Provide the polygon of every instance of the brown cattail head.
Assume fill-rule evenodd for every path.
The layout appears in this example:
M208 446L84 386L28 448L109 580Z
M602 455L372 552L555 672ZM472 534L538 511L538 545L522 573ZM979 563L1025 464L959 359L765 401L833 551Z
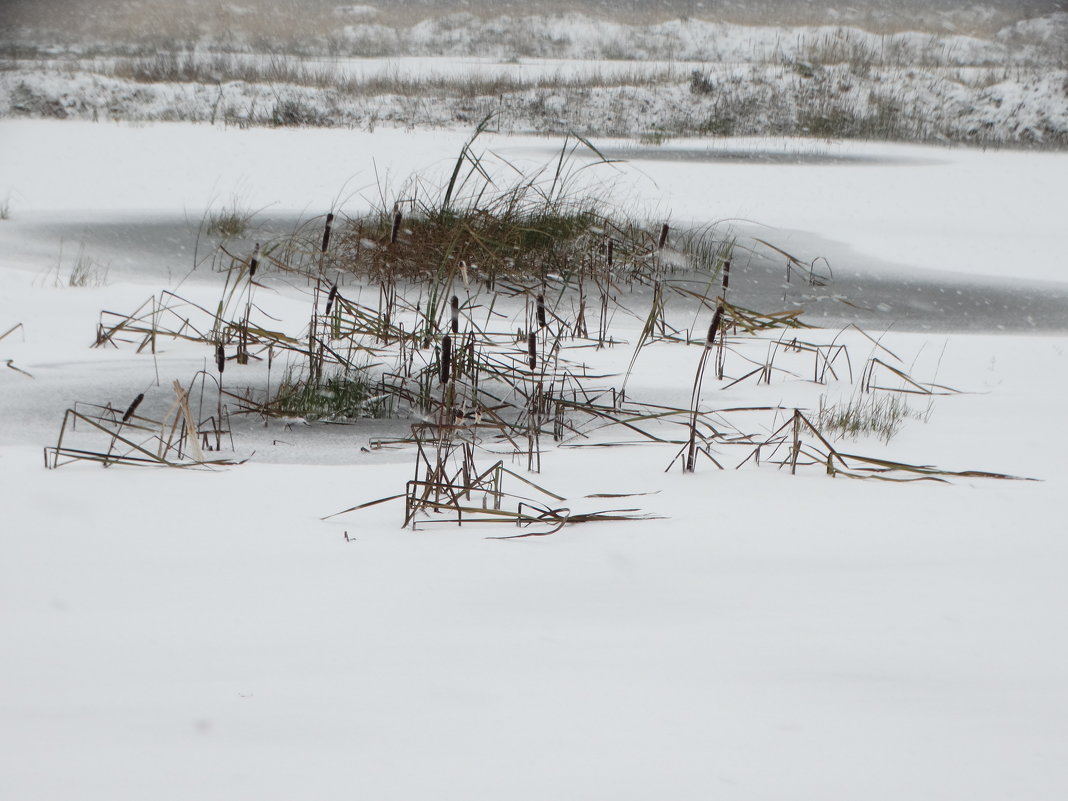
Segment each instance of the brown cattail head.
M258 268L259 260L258 258L260 250L260 244L256 242L249 266L249 277L253 278Z
M532 371L536 369L537 363L537 340L536 333L532 331L528 335L527 339L528 357L528 363L529 367Z
M663 249L666 244L668 237L670 229L668 224L664 223L661 229L658 242L658 249Z
M729 284L731 265L731 260L729 258L724 262L722 274L722 288L725 293L728 288Z
M614 261L614 240L609 238L607 246L607 265L609 268L613 267Z
M325 309L325 316L329 316L338 291L337 283L335 281L328 295L328 298Z
M706 342L706 348L712 348L714 344L716 336L719 330L723 311L723 305L722 302L718 304L708 331Z
M402 214L400 210L396 209L394 214L390 236L390 244L396 244L402 220Z
M547 325L546 320L545 299L543 294L538 294L536 298L536 309L537 323L539 328L543 328Z
M451 330L454 334L459 332L459 301L457 296L453 295L450 300Z
M321 248L321 252L325 254L328 248L329 244L332 226L334 219L334 213L328 213L326 220L323 237Z
M224 372L226 357L224 348L222 344L218 344L216 348L216 363L218 371L220 375Z
M451 336L447 334L442 339L440 362L440 383L445 384L449 381L451 374L452 340Z
M137 394L137 396L126 410L122 418L122 422L125 423L132 417L141 403L144 399L144 393Z

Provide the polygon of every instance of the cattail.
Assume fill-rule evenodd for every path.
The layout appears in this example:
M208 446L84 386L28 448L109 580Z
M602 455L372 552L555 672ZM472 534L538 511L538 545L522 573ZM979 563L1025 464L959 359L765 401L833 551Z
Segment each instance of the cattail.
M450 377L451 371L452 339L447 333L442 339L442 343L440 359L440 383L444 384L448 382Z
M329 316L331 312L332 306L337 295L338 287L335 281L328 295L328 298L325 309L325 316Z
M144 399L144 393L137 394L137 396L126 410L122 418L122 423L126 423L134 414L138 407Z
M325 254L328 249L334 215L333 213L328 213L326 220L321 249L321 253Z
M527 337L528 355L528 363L529 367L532 371L536 369L537 363L537 338L535 332L530 332Z
M402 213L398 208L394 213L390 237L390 244L396 244L402 220Z
M224 372L226 357L224 348L222 344L218 344L216 348L216 362L218 371L220 375Z
M614 262L614 240L609 238L607 246L607 266L612 269Z
M722 276L722 289L724 294L728 288L729 284L731 264L731 260L729 259L724 262Z
M454 334L459 332L459 301L457 296L453 295L450 300L451 330Z
M658 244L658 250L663 249L666 244L670 228L668 224L664 223L661 229Z
M536 296L536 311L538 327L543 328L547 325L546 320L545 299L543 293Z
M260 244L256 242L249 266L249 276L250 278L254 277L258 267L259 261Z
M710 349L713 347L720 324L723 310L723 303L718 304L708 331L706 342L706 348Z

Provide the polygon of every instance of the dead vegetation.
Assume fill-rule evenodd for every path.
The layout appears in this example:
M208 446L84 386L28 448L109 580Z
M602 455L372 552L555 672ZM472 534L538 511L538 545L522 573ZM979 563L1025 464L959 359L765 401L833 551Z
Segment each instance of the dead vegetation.
M487 161L473 151L477 131L439 192L419 183L369 216L348 220L330 213L286 238L239 256L221 246L217 266L224 276L220 299L213 308L164 291L129 313L102 311L94 345L156 352L162 341L193 343L211 351L216 369L197 374L198 390L174 383L175 402L155 418L140 415L137 400L123 412L108 405L67 411L57 445L45 451L50 468L79 458L110 464L202 465L232 463L215 455L230 438L229 415L339 422L380 416L411 420L408 434L370 440L366 449L401 448L411 451L415 470L401 493L356 504L337 515L403 499L403 525L508 523L531 528L514 536L552 533L572 523L644 518L641 509L588 509L587 499L570 500L533 482L547 448L619 448L643 445L675 452L665 469L776 467L793 473L813 467L830 476L900 480L1011 477L997 473L947 470L847 452L835 440L874 434L887 441L909 414L903 398L953 394L951 388L916 377L880 340L855 328L849 336L871 349L863 360L836 336L829 342L807 330L799 311L759 313L733 303L732 265L747 256L745 247L712 229L683 233L619 218L578 191L575 147L598 151L583 139L568 141L546 171L502 186ZM690 386L689 402L672 405L631 396L627 380L649 350L699 348L692 383L680 375L679 386ZM303 331L285 331L256 302L273 276L304 284L310 308ZM820 393L820 410L790 406L730 406L725 391L744 384L810 385ZM806 263L761 239L752 246L783 260L786 274L813 285L833 283L833 272L822 260ZM597 371L590 363L600 350L629 348L630 365L623 375ZM861 399L843 406L823 405L831 388ZM97 445L73 445L72 436L83 431L96 437ZM637 339L624 341L617 320L627 319Z
M16 366L13 359L5 359L4 361L7 368L21 375L30 378L34 378L30 373ZM22 323L17 323L9 328L0 335L0 342L20 329L25 337L25 328Z
M173 386L174 398L169 409L157 419L138 412L145 396L142 392L123 410L109 405L77 404L65 412L56 445L44 448L45 466L52 469L76 461L94 461L105 467L117 464L137 466L156 465L171 467L197 467L231 465L239 463L236 459L209 455L222 450L224 440L229 437L228 422L224 415L205 414L202 408L195 417L190 404L191 385L188 389L175 380ZM206 376L199 376L193 379L203 381Z

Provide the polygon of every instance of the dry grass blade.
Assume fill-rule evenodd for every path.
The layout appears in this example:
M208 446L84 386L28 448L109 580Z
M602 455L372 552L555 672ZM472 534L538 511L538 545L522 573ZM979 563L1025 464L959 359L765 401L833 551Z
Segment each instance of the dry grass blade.
M13 333L17 330L21 329L25 332L25 329L22 323L17 323L2 334L0 334L0 340L2 340Z
M820 258L808 263L803 262L796 257L776 246L760 238L754 238L754 241L783 256L787 261L787 277L789 278L791 269L797 269L805 274L810 286L825 286L825 279L817 274L815 270L816 261L821 260L826 264L826 259ZM833 277L828 263L828 279Z
M977 478L1001 480L1026 481L1038 481L1039 479L995 472L970 470L956 471L948 470L927 465L913 465L896 461L852 454L840 454L842 459L860 463L871 467L864 469L875 470L881 472L900 472L919 475L924 477L947 478Z
M518 534L486 537L495 540L512 540L553 535L568 525L596 522L614 522L659 519L659 516L641 513L638 509L611 510L587 513L575 513L565 508L559 509L546 509L536 515L524 516L516 520L517 525L529 525L533 523L547 523L551 526L548 530L529 532Z
M873 356L869 361L865 371L864 391L883 391L925 395L947 394L959 394L959 391L949 387L937 384L921 384L903 371ZM897 388L880 386L875 384L875 367L884 368L899 378L906 384L906 388Z
M326 520L353 512L368 508L384 503L400 499L405 497L405 493L398 494L362 503L320 518L320 520Z

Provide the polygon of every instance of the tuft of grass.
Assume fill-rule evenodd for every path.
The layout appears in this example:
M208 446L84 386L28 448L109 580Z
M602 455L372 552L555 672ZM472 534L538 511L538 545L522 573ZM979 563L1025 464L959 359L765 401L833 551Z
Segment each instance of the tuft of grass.
M10 219L10 199L9 197L0 202L0 221L6 220Z
M614 227L603 211L601 199L571 184L580 166L575 154L579 147L593 148L584 138L567 137L557 159L543 170L502 187L489 177L488 163L470 147L475 137L464 147L446 186L419 184L410 190L409 198L392 205L386 201L370 216L352 221L341 231L334 254L335 266L360 277L419 280L451 275L462 267L467 275L492 282L497 279L543 280L550 275L570 275ZM410 208L401 219L396 212L401 203ZM477 130L475 138L485 129L489 116ZM602 164L608 161L593 149Z
M208 212L206 219L206 231L208 235L230 238L241 237L248 229L256 213L243 208L235 198L228 207Z
M286 417L299 417L311 421L342 421L373 417L388 417L392 415L392 409L387 399L380 398L376 393L377 388L366 367L338 371L324 377L317 382L290 374L284 379L275 396L261 411L271 416Z
M330 120L310 105L295 98L286 98L277 100L272 110L270 118L270 124L275 127L321 127L327 125Z
M842 403L826 406L822 397L817 417L817 426L822 432L856 440L863 436L876 436L888 443L900 430L907 419L923 419L923 414L910 407L904 397L898 394L877 395L873 393Z
M107 282L109 269L107 265L96 261L85 253L84 245L82 245L69 274L66 283L70 288L99 288L105 286Z

